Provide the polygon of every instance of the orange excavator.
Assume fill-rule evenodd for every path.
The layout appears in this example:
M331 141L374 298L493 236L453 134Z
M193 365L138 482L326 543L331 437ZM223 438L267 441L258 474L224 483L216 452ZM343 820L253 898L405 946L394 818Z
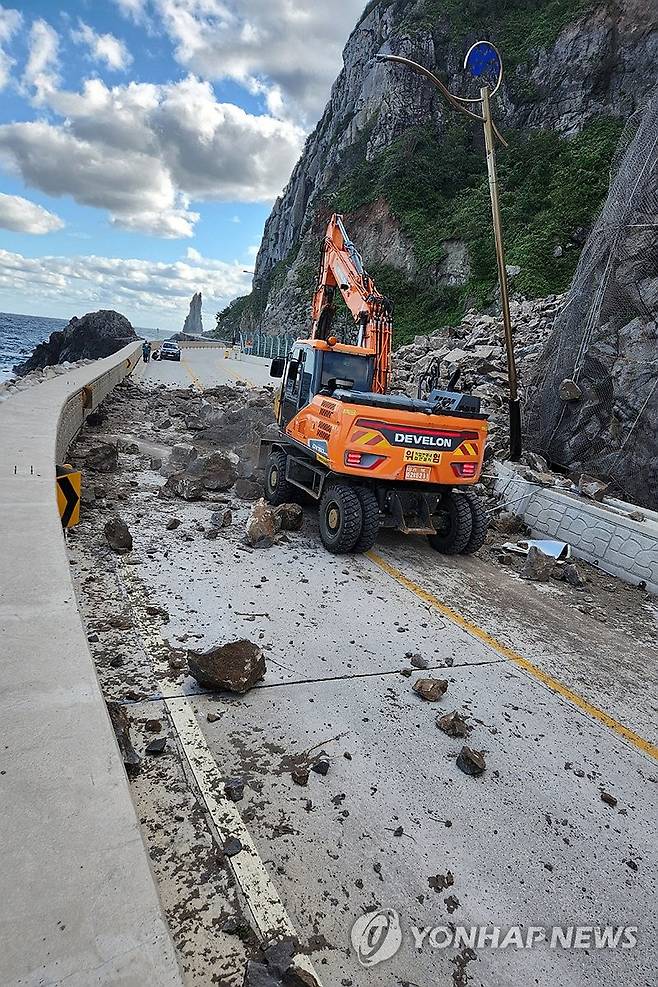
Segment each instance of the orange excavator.
M391 373L392 304L377 290L343 224L342 216L335 214L328 223L312 310L311 338L295 342L288 357L273 359L270 374L283 380L275 403L278 432L261 441L260 464L265 467L266 498L275 505L290 501L301 492L319 504L320 535L326 548L333 553L364 552L373 546L381 526L427 536L434 549L447 554L474 553L485 541L488 517L472 487L480 479L487 433L486 416L480 412L479 398L450 389L434 389L424 400L388 393ZM356 345L340 342L333 329L338 291L359 328Z

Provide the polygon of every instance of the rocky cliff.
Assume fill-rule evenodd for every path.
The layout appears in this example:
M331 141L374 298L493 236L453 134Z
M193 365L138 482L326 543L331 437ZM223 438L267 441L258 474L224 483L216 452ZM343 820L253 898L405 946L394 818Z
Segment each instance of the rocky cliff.
M53 332L47 341L38 345L28 359L14 368L14 372L19 376L23 376L37 369L85 359L97 359L109 356L138 338L131 324L124 316L113 310L102 310L84 315L81 319L74 316L64 330Z
M199 335L203 333L202 312L202 292L197 292L192 297L188 314L185 319L182 332L184 334Z
M471 305L483 310L494 301L495 265L489 228L488 195L480 129L445 106L438 93L412 73L374 61L377 52L401 53L434 69L454 92L464 91L460 69L465 51L480 36L498 43L506 65L506 81L495 106L498 123L510 146L498 156L509 262L516 271L514 288L530 298L564 290L571 280L589 228L607 191L609 167L624 121L643 103L654 83L658 50L658 3L654 0L446 0L381 0L369 3L346 45L343 70L335 82L328 105L267 222L257 261L252 294L232 304L220 320L220 332L238 325L245 331L298 332L306 328L321 234L327 216L334 210L345 212L350 232L382 290L396 301L397 344L446 324L456 324Z

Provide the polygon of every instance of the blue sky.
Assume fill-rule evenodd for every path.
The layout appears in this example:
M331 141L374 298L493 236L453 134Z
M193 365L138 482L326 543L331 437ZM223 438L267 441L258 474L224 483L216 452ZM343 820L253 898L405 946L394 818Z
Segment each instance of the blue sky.
M214 312L251 287L249 274L271 205L287 181L306 136L320 116L341 63L341 50L363 6L363 0L339 0L331 5L302 0L72 0L65 6L50 0L18 0L0 7L0 309L68 318L100 307L115 307L139 326L180 327L193 291L203 290L206 328L214 322Z

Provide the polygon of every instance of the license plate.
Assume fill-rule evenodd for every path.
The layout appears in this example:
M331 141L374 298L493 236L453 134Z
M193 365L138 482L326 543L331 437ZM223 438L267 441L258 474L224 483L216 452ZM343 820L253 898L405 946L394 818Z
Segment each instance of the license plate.
M431 467L426 467L409 465L405 467L405 479L415 481L429 481L431 474Z
M441 461L441 453L439 452L405 449L404 458L404 463L413 463L429 465L439 465Z

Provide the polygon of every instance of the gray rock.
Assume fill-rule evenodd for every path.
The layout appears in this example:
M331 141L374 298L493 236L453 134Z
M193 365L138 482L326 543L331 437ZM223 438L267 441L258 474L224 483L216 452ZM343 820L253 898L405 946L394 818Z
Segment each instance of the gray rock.
M281 529L287 531L298 531L302 529L304 518L303 511L300 505L293 503L287 503L279 505L275 509L275 513L279 520Z
M133 547L133 539L127 524L119 516L115 516L107 521L104 527L104 533L106 541L112 550L119 554L125 554L131 551Z
M583 496L596 501L601 502L609 488L610 484L597 479L586 474L582 474L579 478L578 483L578 492Z
M243 477L237 479L235 486L235 494L239 499L252 502L261 498L264 492L264 488L262 484L256 481Z
M134 776L138 774L141 768L141 759L135 750L133 746L130 734L130 721L125 706L111 700L106 704L126 771L129 776Z
M540 549L535 546L531 546L526 557L520 576L525 579L532 581L547 582L552 574L555 564L555 560L551 557L543 553Z
M191 300L189 312L185 320L183 327L183 334L200 335L203 333L202 313L202 294L199 292L194 294Z
M426 701L435 702L442 698L448 688L449 684L447 680L428 678L419 678L413 685L413 691Z
M111 443L101 443L90 448L85 454L85 468L99 472L108 473L117 469L118 465L118 445Z
M579 401L582 397L582 391L578 384L573 379L565 378L560 382L559 391L559 396L561 400L566 402Z
M84 315L81 319L74 317L63 330L53 332L47 341L38 345L28 359L14 368L14 372L22 376L37 368L53 367L66 361L73 362L84 358L93 360L109 356L138 338L130 322L116 311L108 310L102 310Z
M187 473L181 472L170 476L159 492L162 497L170 499L176 497L189 501L194 501L199 500L203 497L205 490L204 484L200 476L189 476Z
M188 660L190 673L203 688L228 691L244 694L265 676L266 668L265 658L261 648L245 639L214 647L206 652L189 651Z
M275 510L262 498L254 504L247 523L246 536L248 543L255 548L268 548L273 545L277 535L281 529L281 522Z

